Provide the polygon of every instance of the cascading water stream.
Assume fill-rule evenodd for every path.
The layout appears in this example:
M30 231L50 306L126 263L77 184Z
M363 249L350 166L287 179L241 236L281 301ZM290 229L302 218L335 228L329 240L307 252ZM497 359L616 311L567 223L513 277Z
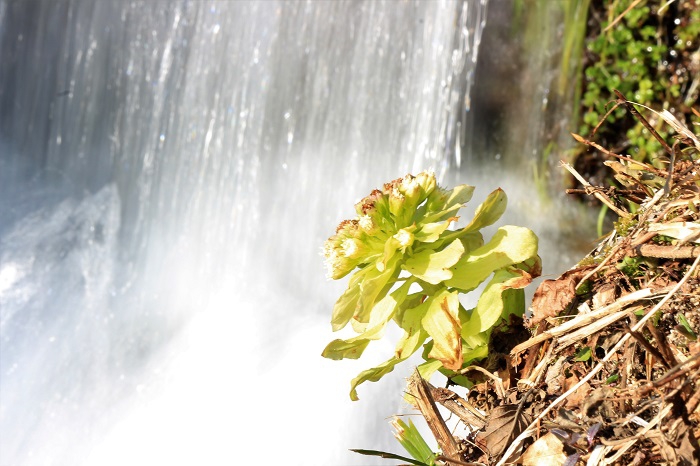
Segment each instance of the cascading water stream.
M401 410L402 372L361 390L358 404L348 401L349 380L361 369L386 359L393 350L391 343L378 343L361 361L344 363L322 360L319 353L330 338L329 310L345 284L326 281L319 249L340 219L352 216L352 203L383 182L427 168L435 169L445 184L474 183L483 196L503 182L464 178L457 167L468 170L472 117L467 108L487 0L394 2L248 1L19 2L0 0L0 375L0 465L229 464L248 462L298 464L376 464L347 450L352 447L398 450L385 419Z

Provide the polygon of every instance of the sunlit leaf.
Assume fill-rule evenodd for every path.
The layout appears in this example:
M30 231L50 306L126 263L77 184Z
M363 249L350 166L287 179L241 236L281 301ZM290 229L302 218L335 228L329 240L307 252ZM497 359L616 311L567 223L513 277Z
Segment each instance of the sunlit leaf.
M442 362L438 360L432 359L428 359L427 361L421 364L416 368L423 379L429 380L436 371L442 367Z
M328 344L322 353L322 356L326 358L335 360L348 359L356 359L360 357L371 340L367 338L355 338L347 340L337 339Z
M502 269L497 271L492 279L487 285L479 299L476 307L462 326L462 336L476 335L493 327L500 318L511 313L524 313L524 301L520 300L518 295L503 293L507 290L523 288L531 282L531 277L526 273L518 269Z
M592 355L591 348L587 346L584 347L580 348L579 348L575 355L574 360L575 361L583 362L588 361L591 357Z
M360 357L370 340L376 340L383 336L386 324L392 318L398 307L406 298L411 282L407 282L377 303L374 308L366 331L357 336L346 340L337 339L331 342L323 351L322 356L331 359L356 359Z
M474 191L474 187L467 185L460 185L450 190L436 190L432 192L427 201L426 206L428 210L423 220L424 223L431 223L441 221L451 217L466 203L471 199Z
M537 247L538 241L536 236L530 229L514 226L505 226L498 229L490 241L483 246L462 257L459 262L452 267L453 277L445 282L446 286L456 287L465 292L473 290L492 273L497 270L511 265L518 264L537 256Z
M441 234L448 229L451 223L457 221L457 217L449 217L446 221L424 224L422 226L415 234L415 240L424 243L432 243L439 239Z
M416 460L424 464L434 464L435 454L431 449L411 420L407 424L402 419L394 418L391 422L395 430L394 435L408 453Z
M548 433L534 442L525 452L520 459L521 463L525 466L562 466L566 460L567 456L564 452L564 446L562 442L558 437L551 433Z
M343 293L334 306L331 322L333 331L337 331L343 328L348 323L355 313L360 295L360 285L365 274L365 270L361 270L353 275L350 280L347 290Z
M497 221L504 214L507 204L507 197L504 191L500 187L490 194L484 202L478 207L472 220L464 229L464 231L475 231L491 225Z
M438 251L425 250L410 257L404 264L404 268L413 275L418 278L432 284L437 284L452 277L452 272L448 269L452 266L459 260L464 252L464 247L461 241L455 240L442 250Z
M356 389L359 385L367 381L371 381L375 382L381 379L385 375L393 371L395 365L402 361L404 359L392 358L373 368L363 371L351 381L351 387L350 396L351 400L356 401L359 399Z
M459 301L457 292L448 292L444 290L435 296L421 322L426 331L433 339L433 348L428 356L442 362L444 367L453 370L459 370L462 365L461 324L458 317Z
M353 317L361 322L369 322L370 313L376 302L384 296L389 290L392 284L390 282L398 276L399 270L397 266L400 258L396 255L389 263L384 271L379 271L375 269L370 271L360 285L360 297L356 311Z

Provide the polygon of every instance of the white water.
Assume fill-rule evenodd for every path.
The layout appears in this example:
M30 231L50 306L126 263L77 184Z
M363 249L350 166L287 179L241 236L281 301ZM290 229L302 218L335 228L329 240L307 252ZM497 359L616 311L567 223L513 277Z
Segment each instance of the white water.
M361 386L359 403L348 401L349 381L357 372L389 357L393 345L379 342L358 362L322 360L320 350L334 337L329 328L330 309L346 283L326 281L319 249L341 219L353 216L352 204L385 181L426 168L434 168L446 184L476 183L480 198L504 183L517 208L526 209L529 187L503 176L476 178L470 168L468 99L486 7L477 0L396 2L327 1L146 1L124 2L88 1L16 2L0 0L0 313L0 465L108 465L285 463L311 465L378 464L348 451L349 447L402 451L392 437L387 418L403 409L399 397L409 366L378 383Z

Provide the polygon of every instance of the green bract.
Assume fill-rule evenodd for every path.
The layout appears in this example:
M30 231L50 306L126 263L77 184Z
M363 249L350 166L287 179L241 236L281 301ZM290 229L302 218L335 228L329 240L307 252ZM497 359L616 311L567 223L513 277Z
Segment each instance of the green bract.
M341 222L334 235L325 242L324 250L329 276L337 280L354 271L347 288L335 304L331 321L334 332L350 323L357 334L354 338L333 340L323 351L323 356L332 359L359 358L371 340L380 340L389 321L393 320L404 332L392 357L378 366L361 372L351 383L351 399L357 400L356 386L366 381L376 381L424 346L425 362L419 368L424 378L439 370L449 377L458 375L461 368L487 356L491 330L502 322L508 323L511 313L521 317L525 310L523 288L539 275L540 263L537 253L537 237L529 229L513 226L502 226L486 244L480 230L495 223L505 211L507 197L501 189L494 190L477 209L473 219L466 227L456 230L448 228L458 220L457 211L472 198L474 187L462 184L449 191L438 187L433 173L424 172L415 176L407 175L384 185L383 190L376 190L356 205L357 218ZM475 289L491 277L474 309L464 309L459 296Z

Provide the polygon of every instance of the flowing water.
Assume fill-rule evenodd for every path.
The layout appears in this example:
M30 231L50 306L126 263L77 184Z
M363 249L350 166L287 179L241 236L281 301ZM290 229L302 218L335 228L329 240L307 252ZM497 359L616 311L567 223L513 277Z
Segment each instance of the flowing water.
M326 280L319 248L341 219L353 216L352 204L380 184L409 172L433 168L446 185L474 183L481 198L500 185L515 192L514 215L522 224L529 215L527 175L487 175L473 151L475 124L469 98L487 10L486 0L444 1L122 1L59 0L48 2L0 1L0 461L0 465L237 464L245 462L299 464L377 464L346 450L361 447L399 451L385 419L403 409L399 397L408 368L360 389L361 402L348 401L349 380L359 371L389 357L393 345L379 342L360 361L337 362L320 359L320 351L331 338L329 313L344 284ZM544 241L557 235L538 221ZM554 271L569 259L548 266Z

